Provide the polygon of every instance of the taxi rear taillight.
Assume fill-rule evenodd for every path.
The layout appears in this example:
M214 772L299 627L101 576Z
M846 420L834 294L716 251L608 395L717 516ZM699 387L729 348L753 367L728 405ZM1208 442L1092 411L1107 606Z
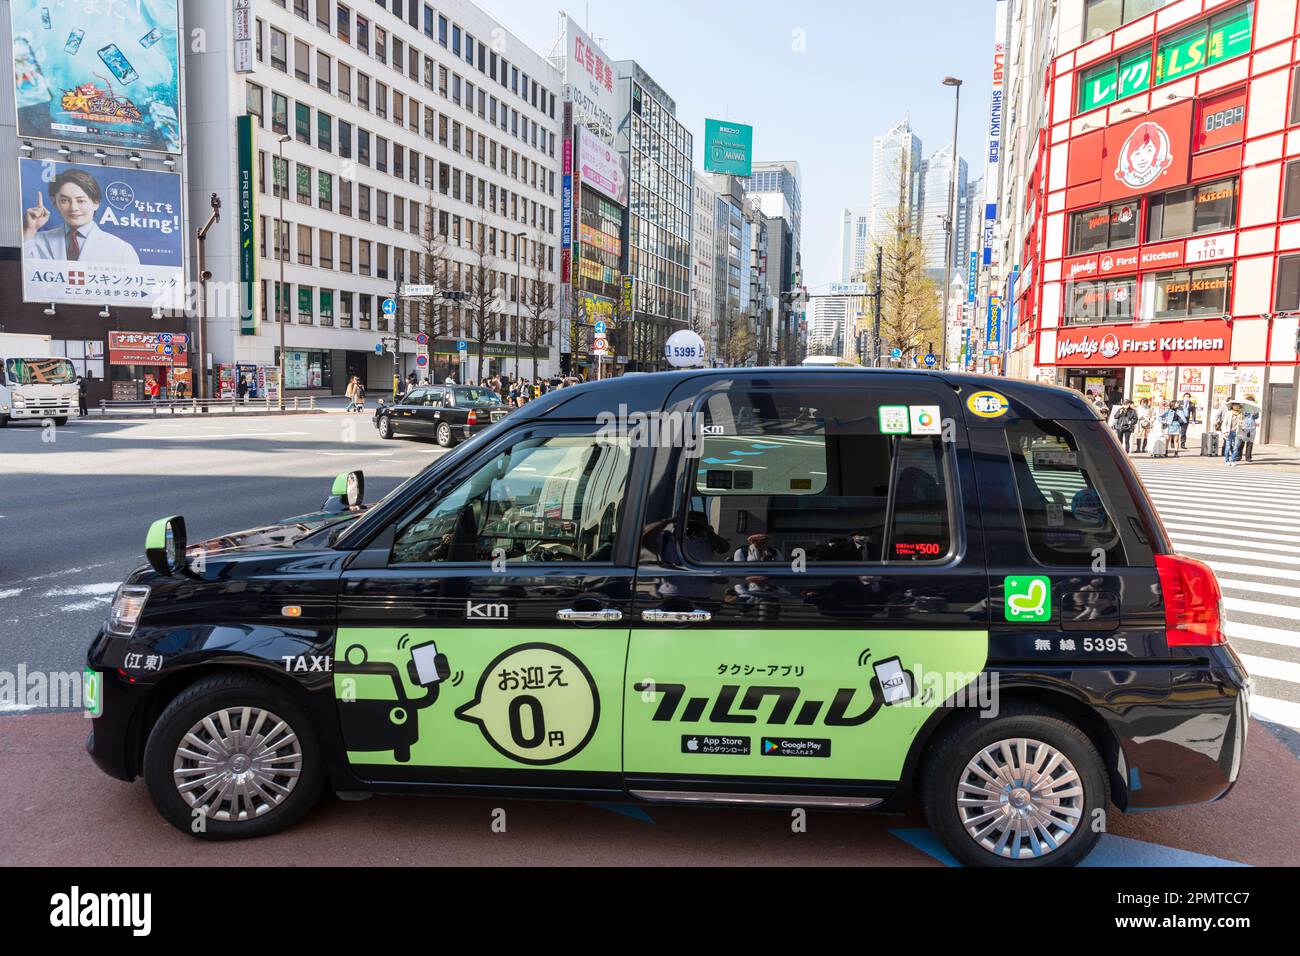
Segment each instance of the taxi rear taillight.
M477 412L473 410L470 410L467 417L467 425L472 427L476 425L478 420Z
M1201 561L1177 555L1158 555L1154 557L1163 596L1166 624L1166 638L1168 646L1209 646L1227 643L1223 628L1222 593L1214 572Z

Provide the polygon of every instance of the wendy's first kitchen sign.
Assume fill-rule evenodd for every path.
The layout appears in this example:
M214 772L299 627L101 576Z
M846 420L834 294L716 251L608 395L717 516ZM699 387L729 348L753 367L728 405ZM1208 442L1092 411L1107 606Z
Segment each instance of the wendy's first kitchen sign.
M1181 322L1152 322L1136 325L1063 328L1057 331L1055 364L1065 366L1127 366L1177 364L1226 364L1230 361L1231 326L1221 319Z

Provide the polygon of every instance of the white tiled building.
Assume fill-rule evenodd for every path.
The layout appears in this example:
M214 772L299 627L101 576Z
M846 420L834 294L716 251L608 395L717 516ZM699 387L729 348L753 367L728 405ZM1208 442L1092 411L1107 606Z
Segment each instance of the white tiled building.
M251 0L252 38L246 49L252 72L237 73L233 26L238 0L185 0L186 26L204 31L206 51L188 54L185 74L191 219L203 222L212 192L223 201L222 220L207 239L207 263L216 290L238 282L235 118L247 111L257 116L256 161L260 299L257 335L241 335L237 311L209 296L208 349L216 363L276 364L279 334L273 302L282 266L290 320L286 330L289 388L319 388L340 393L351 373L367 378L371 389L390 387L393 359L375 354L376 343L400 330L403 372L414 368L416 302L404 302L395 322L382 315L382 304L402 280L443 282L440 269L426 267L428 253L450 262L446 285L463 288L481 236L504 328L487 343L485 371L515 372L516 272L523 274L522 315L527 319L533 281L553 289L558 281L561 77L551 64L478 6L463 0L359 0ZM470 368L458 378L478 378L477 345L461 308L425 309L434 373L445 374L459 340L469 339ZM549 375L558 368L558 336L552 330L539 350L539 373ZM286 258L277 262L278 236L285 236ZM533 374L525 344L521 372Z

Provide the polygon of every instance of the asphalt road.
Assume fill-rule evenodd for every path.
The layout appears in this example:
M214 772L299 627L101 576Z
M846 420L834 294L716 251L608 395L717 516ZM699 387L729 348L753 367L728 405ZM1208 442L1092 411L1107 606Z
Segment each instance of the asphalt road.
M367 415L331 414L147 421L76 422L57 430L14 424L0 431L0 672L14 673L21 662L30 670L81 672L84 653L119 582L143 560L144 535L150 523L158 517L183 513L191 541L317 510L329 494L333 476L359 467L366 473L366 499L373 502L445 451L430 443L410 439L380 440Z

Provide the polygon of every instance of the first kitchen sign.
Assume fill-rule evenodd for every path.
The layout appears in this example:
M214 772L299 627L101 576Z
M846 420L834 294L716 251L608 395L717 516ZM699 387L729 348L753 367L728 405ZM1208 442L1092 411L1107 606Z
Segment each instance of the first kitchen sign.
M1231 327L1221 319L1183 322L1154 322L1138 325L1063 328L1057 332L1055 364L1061 366L1096 367L1174 364L1226 364L1230 361Z

